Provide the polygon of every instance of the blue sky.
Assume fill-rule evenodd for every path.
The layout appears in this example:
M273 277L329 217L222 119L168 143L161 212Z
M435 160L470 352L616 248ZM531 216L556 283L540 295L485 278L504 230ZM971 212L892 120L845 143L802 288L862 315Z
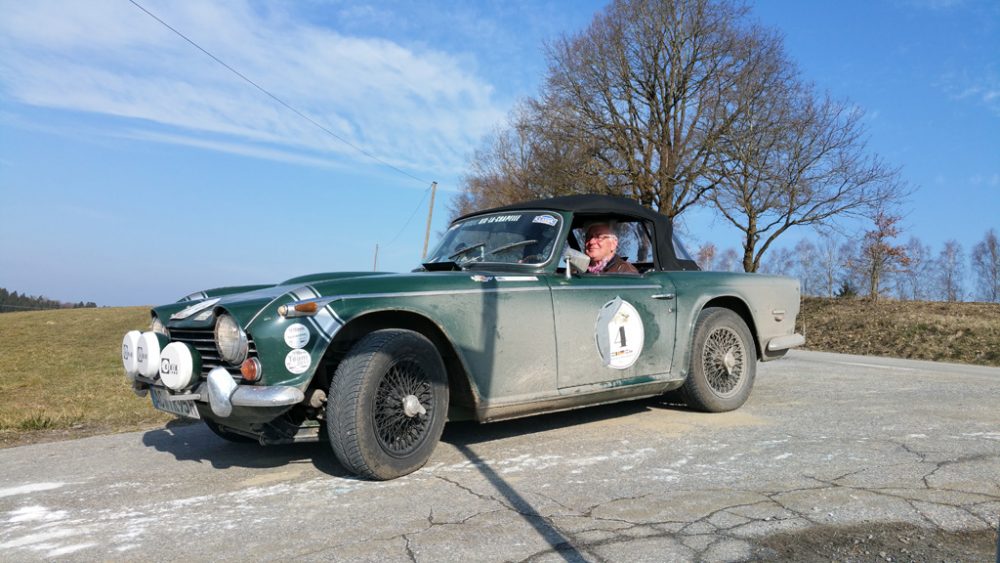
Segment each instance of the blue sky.
M448 199L454 194L471 153L520 98L536 94L545 71L544 40L583 29L603 2L173 2L139 0L141 4L264 87L357 146L408 174L404 175L355 151L243 82L126 1L28 2L0 1L0 286L57 299L115 305L160 303L206 287L276 281L308 272L371 269L375 243L380 244L379 269L405 271L418 264L426 215L425 189L432 179L439 183L434 230L445 227ZM1000 219L1000 3L951 0L877 1L863 2L762 2L751 5L753 17L785 34L786 48L809 81L866 109L872 149L903 169L903 178L916 189L907 208L906 229L936 249L950 237L969 247ZM712 240L722 247L738 245L738 236L703 212L690 214L685 226L694 243ZM788 235L787 246L809 232Z

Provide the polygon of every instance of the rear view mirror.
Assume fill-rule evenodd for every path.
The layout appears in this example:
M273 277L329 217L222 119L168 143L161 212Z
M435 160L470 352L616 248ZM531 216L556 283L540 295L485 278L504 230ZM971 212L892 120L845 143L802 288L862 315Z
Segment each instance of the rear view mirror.
M584 253L571 248L568 248L564 251L562 259L566 261L566 277L568 280L575 269L575 273L581 273L586 271L590 264L590 258Z

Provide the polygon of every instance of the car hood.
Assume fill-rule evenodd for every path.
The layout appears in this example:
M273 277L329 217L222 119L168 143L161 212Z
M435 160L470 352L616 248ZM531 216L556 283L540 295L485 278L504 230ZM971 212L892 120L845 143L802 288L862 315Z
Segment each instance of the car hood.
M232 315L245 327L251 323L266 309L299 300L321 297L347 297L370 296L374 298L400 293L451 291L474 288L482 288L493 281L505 279L503 272L469 271L413 272L409 273L359 272L324 273L297 277L271 286L244 286L226 294L222 289L204 291L204 298L187 300L155 308L152 312L169 327L184 328L208 328L214 325L214 315L223 310ZM520 272L515 277L535 278L535 273Z
M274 284L214 288L194 293L174 303L153 307L152 314L162 320L168 327L185 328L196 328L211 327L214 323L214 315L207 314L208 310L217 313L223 309L245 325L259 312L269 304L289 295L284 301L293 301L298 290L317 284L329 284L333 281L370 278L396 275L383 272L336 272L334 273L319 273L296 277Z

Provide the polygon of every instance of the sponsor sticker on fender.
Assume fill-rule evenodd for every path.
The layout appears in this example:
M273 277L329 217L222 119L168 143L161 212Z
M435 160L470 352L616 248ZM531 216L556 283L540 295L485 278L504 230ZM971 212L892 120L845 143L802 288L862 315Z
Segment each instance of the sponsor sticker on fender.
M284 340L287 346L293 349L299 349L304 347L309 341L311 336L308 327L300 323L296 323L287 327L284 332Z
M637 310L628 302L617 297L604 305L599 312L596 330L596 340L599 353L605 366L615 369L627 369L635 363L641 354L644 344L644 328L642 320Z
M311 358L309 353L301 349L294 349L287 354L285 360L285 368L291 373L296 375L301 374L308 370L311 364Z

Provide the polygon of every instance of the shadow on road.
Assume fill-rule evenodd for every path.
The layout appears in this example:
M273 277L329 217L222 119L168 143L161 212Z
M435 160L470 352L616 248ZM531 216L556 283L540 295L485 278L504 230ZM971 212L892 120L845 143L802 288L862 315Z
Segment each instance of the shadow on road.
M146 432L142 439L144 445L172 454L178 461L192 461L198 463L208 463L215 468L243 467L248 468L274 468L296 463L312 463L316 469L328 475L344 478L354 477L339 464L326 441L266 447L251 443L232 443L219 438L200 422L170 421L164 428ZM488 424L469 422L451 422L446 426L442 441L454 446L468 457L475 455L467 446L558 429L632 415L654 409L665 408L683 410L682 406L670 404L658 397L644 400L626 402Z
M321 472L335 477L354 478L351 474L339 464L326 441L265 447L254 443L234 443L223 440L210 431L204 424L171 421L164 428L146 432L142 439L144 445L172 454L179 461L193 461L199 463L209 463L215 468L243 467L248 468L274 468L296 463L311 463Z
M686 412L692 412L682 404L676 403L661 397L653 397L647 399L631 401L548 414L486 424L480 424L473 421L449 422L446 426L441 441L457 446L482 443L516 436L521 436L634 415L652 410L674 410Z

